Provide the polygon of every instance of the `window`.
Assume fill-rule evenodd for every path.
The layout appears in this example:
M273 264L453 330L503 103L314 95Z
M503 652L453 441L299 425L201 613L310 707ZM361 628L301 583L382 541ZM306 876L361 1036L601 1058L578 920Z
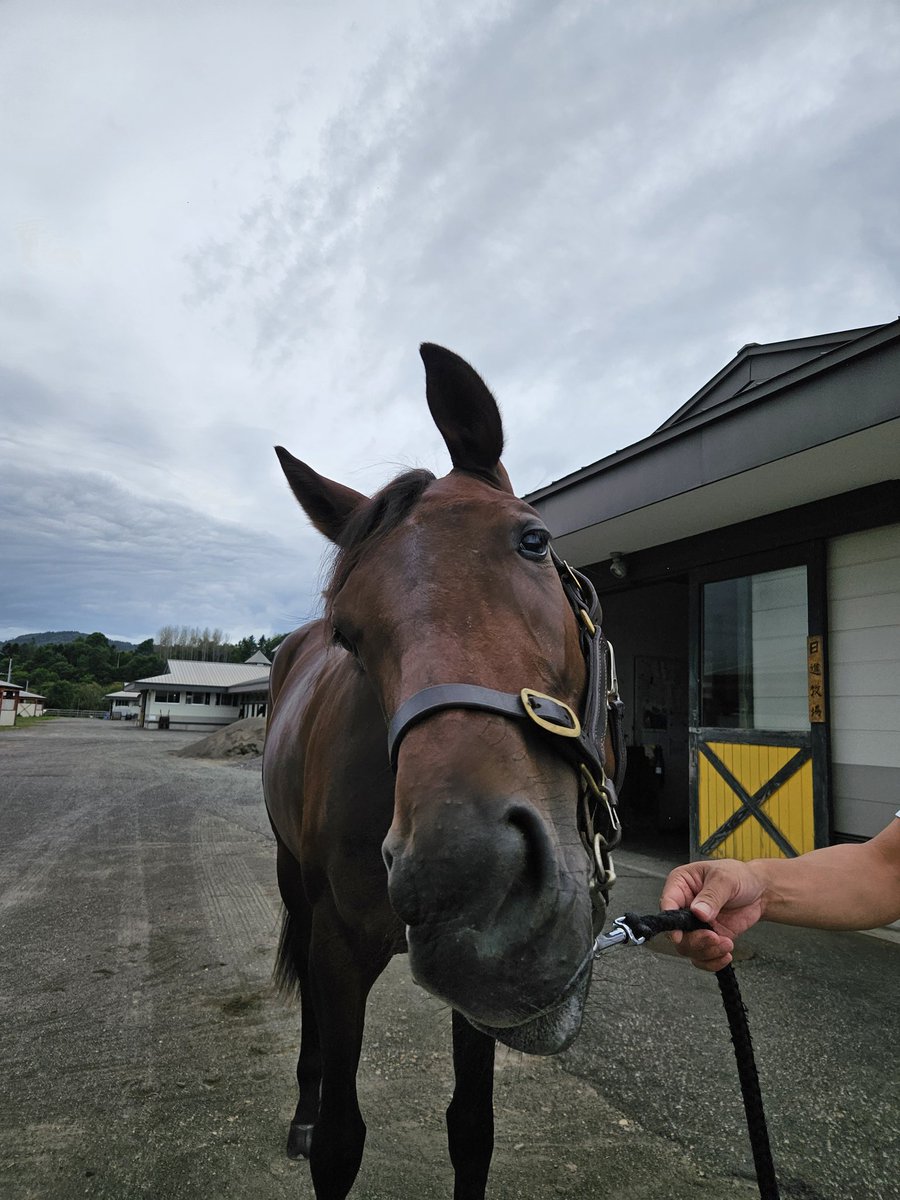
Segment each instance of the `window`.
M192 705L210 705L210 692L187 691L185 695L185 704Z
M216 697L216 702L218 706L236 707L238 703L237 698L220 692Z
M158 704L176 704L180 703L180 692L172 690L155 690L155 702Z
M703 591L703 620L701 720L704 726L761 730L802 730L808 728L806 636L808 631L806 566L800 566L705 584Z

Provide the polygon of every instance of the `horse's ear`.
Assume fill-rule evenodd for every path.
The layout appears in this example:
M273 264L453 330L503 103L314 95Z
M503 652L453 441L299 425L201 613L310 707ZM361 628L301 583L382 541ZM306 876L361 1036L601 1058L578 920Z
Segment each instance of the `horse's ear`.
M477 372L465 361L453 352L432 343L423 343L419 349L426 371L426 397L433 418L446 444L454 467L486 476L497 485L512 491L508 477L499 460L503 449L503 431L501 417L493 396Z
M359 492L319 475L306 464L297 459L281 446L276 446L275 450L291 490L316 529L337 544L348 520L359 505L366 502L367 498Z

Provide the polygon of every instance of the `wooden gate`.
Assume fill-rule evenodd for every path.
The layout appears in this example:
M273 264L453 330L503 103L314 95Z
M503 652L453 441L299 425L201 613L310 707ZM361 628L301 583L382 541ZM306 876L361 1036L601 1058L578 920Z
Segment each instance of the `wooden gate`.
M806 733L793 734L729 729L699 729L692 732L692 762L695 771L696 827L694 842L703 856L748 860L760 857L793 857L816 847L816 828L811 737Z

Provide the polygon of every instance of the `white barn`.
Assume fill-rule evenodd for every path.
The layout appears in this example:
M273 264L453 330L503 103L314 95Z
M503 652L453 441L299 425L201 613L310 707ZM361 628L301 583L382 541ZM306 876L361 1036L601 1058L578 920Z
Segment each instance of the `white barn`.
M244 664L169 659L164 674L135 681L129 688L140 695L140 723L143 728L169 728L201 732L229 724L244 717L265 715L271 661L258 650Z

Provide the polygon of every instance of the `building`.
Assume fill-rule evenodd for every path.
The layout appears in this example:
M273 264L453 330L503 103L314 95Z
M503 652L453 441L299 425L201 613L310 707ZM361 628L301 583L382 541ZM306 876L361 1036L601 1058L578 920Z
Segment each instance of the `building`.
M110 720L134 720L140 718L141 710L141 691L133 690L126 684L124 689L105 694L104 698L110 701Z
M46 697L28 690L26 686L19 692L18 717L34 717L43 716L46 704Z
M207 731L245 717L265 715L271 661L258 650L243 664L168 659L166 673L133 682L128 690L138 692L140 697L140 727Z
M631 751L623 802L625 820L638 829L682 831L685 854L740 857L791 855L837 840L862 840L889 822L900 802L900 320L883 325L744 348L653 434L526 497L548 522L559 554L589 575L601 596L605 629L615 646Z
M14 726L18 712L21 694L24 689L20 686L9 681L0 681L0 726Z

